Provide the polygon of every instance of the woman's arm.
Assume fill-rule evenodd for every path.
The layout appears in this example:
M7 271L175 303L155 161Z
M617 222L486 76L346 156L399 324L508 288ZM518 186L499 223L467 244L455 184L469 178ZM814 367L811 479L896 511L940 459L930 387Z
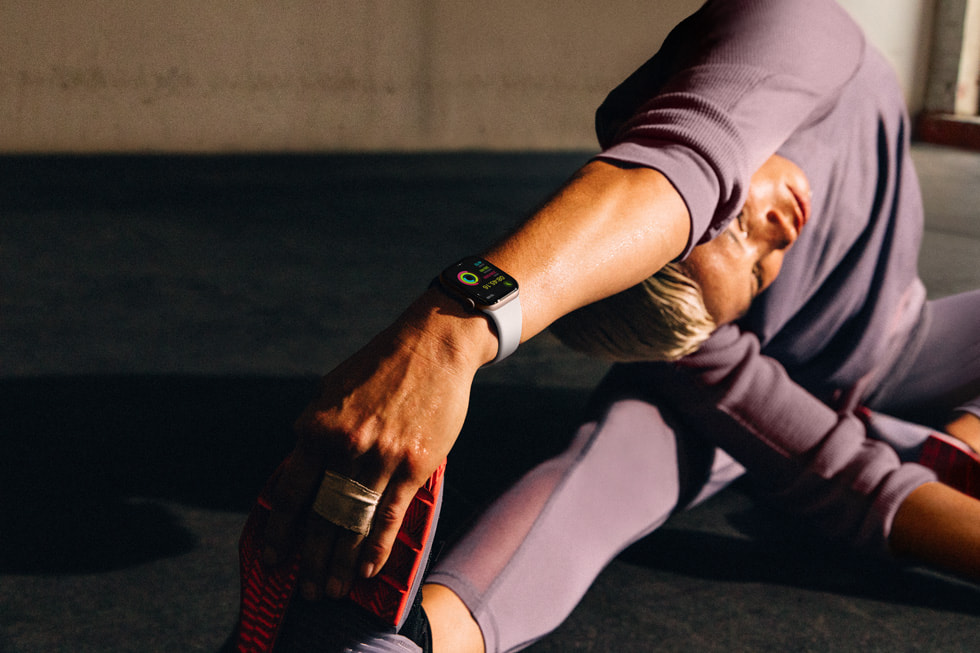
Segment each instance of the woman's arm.
M496 338L485 319L467 312L440 290L429 289L389 328L323 379L318 395L297 422L298 443L270 490L271 513L266 534L266 562L284 561L298 546L302 556L301 589L308 598L345 595L355 574L371 576L383 566L412 496L448 453L462 426L473 376L496 352ZM634 285L677 256L687 244L690 227L685 203L664 176L650 169L622 167L595 161L585 166L539 211L502 243L485 253L489 260L519 280L523 315L522 342L543 330L554 320L576 308ZM366 539L310 516L309 506L327 468L350 477L382 493L373 527ZM307 533L303 542L297 542L300 532Z
M902 558L907 558L954 573L968 579L980 582L980 502L941 483L927 483L914 490L900 506L894 520L889 540L893 555Z
M519 279L524 316L522 341L546 329L551 322L575 309L631 287L654 273L681 253L687 244L690 228L686 205L668 180L655 170L642 167L625 167L597 161L585 166L539 211L526 222L509 238L487 253L487 258Z
M724 325L696 352L671 365L650 365L642 367L642 387L649 387L661 403L669 405L678 422L730 454L743 465L776 505L806 520L832 538L866 551L881 552L886 548L891 525L902 500L918 487L936 480L936 475L920 465L903 464L893 447L870 438L864 421L852 412L836 412L795 382L777 360L761 354L758 339L734 325Z
M976 452L980 453L980 419L972 413L966 412L961 412L952 420L946 425L945 429L947 433L967 444Z
M980 501L943 483L926 483L910 493L900 505L896 513L889 538L889 544L893 555L944 570L974 581L980 581ZM961 412L947 424L946 432L977 450L980 443L980 419L968 412Z
M760 354L756 339L732 326L722 327L702 349L673 365L647 366L644 381L677 411L679 420L731 454L752 473L762 489L783 506L807 518L828 534L873 551L886 544L893 555L949 571L965 578L980 582L980 501L936 481L936 475L918 465L902 464L891 446L868 438L864 420L846 413L836 413L793 382L779 363Z

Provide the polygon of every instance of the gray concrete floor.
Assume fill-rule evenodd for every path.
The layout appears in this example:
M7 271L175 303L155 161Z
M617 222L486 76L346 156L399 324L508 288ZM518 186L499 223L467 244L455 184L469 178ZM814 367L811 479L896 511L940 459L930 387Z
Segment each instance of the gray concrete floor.
M923 188L923 201L926 208L926 232L919 263L920 273L933 298L974 289L980 287L980 155L970 152L932 146L920 146L914 149L914 158Z
M236 539L245 511L266 474L290 445L289 423L305 402L316 375L335 364L396 315L404 297L422 289L442 264L507 230L580 163L585 155L470 155L423 157L322 157L269 160L106 160L0 161L0 422L6 467L0 491L0 651L216 651L232 627L237 601ZM812 545L781 518L755 506L745 488L733 487L697 510L681 515L611 565L567 624L533 651L974 651L980 626L980 591L936 574L876 568ZM589 389L605 370L542 336L506 363L481 373L478 383L512 403L514 414L505 420L474 407L460 442L475 443L477 430L494 430L494 452L468 443L455 453L446 520L450 530L520 471L508 462L518 450L530 461L559 447ZM929 217L920 270L932 297L980 287L980 155L920 145L915 151Z

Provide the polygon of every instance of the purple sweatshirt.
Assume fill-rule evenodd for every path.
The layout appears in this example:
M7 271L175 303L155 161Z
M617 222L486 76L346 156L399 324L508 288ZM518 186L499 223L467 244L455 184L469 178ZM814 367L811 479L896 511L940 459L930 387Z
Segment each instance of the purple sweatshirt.
M866 547L884 548L897 507L914 488L935 478L931 471L914 464L901 464L889 447L867 438L864 426L853 414L853 402L916 346L916 326L921 323L925 292L916 272L923 219L919 187L909 155L909 128L903 97L891 68L835 0L711 0L670 34L659 53L610 94L596 115L602 159L650 167L662 171L684 198L691 216L691 238L687 251L721 233L743 204L751 175L775 151L798 164L807 175L813 188L812 217L787 254L779 277L737 325L722 326L700 350L675 364L649 364L649 379L690 426L733 454L786 505L807 515L832 534ZM847 406L839 400L858 389Z

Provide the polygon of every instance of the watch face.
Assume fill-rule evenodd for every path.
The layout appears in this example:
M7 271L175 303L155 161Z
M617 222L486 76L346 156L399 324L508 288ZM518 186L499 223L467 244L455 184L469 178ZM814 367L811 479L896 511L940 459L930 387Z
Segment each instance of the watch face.
M518 290L517 281L484 259L476 257L469 257L448 268L443 274L444 281L479 305L492 306Z

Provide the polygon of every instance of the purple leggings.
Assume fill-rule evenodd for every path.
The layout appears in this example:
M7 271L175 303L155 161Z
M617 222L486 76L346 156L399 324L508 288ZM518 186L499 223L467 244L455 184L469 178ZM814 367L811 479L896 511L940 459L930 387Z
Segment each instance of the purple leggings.
M448 586L465 602L483 632L487 653L523 649L556 628L569 614L604 567L622 550L662 525L677 508L690 507L711 496L744 472L743 467L710 442L675 428L669 413L631 389L629 368L615 368L597 394L599 407L595 418L582 425L568 450L536 467L494 503L473 529L438 563L426 582ZM904 366L900 381L877 390L871 407L881 412L931 419L962 405L980 414L980 290L929 302L927 335L914 363ZM902 432L903 441L894 446L914 449L917 429ZM914 415L897 409L914 405L920 411ZM753 460L741 460L747 470L753 471Z

